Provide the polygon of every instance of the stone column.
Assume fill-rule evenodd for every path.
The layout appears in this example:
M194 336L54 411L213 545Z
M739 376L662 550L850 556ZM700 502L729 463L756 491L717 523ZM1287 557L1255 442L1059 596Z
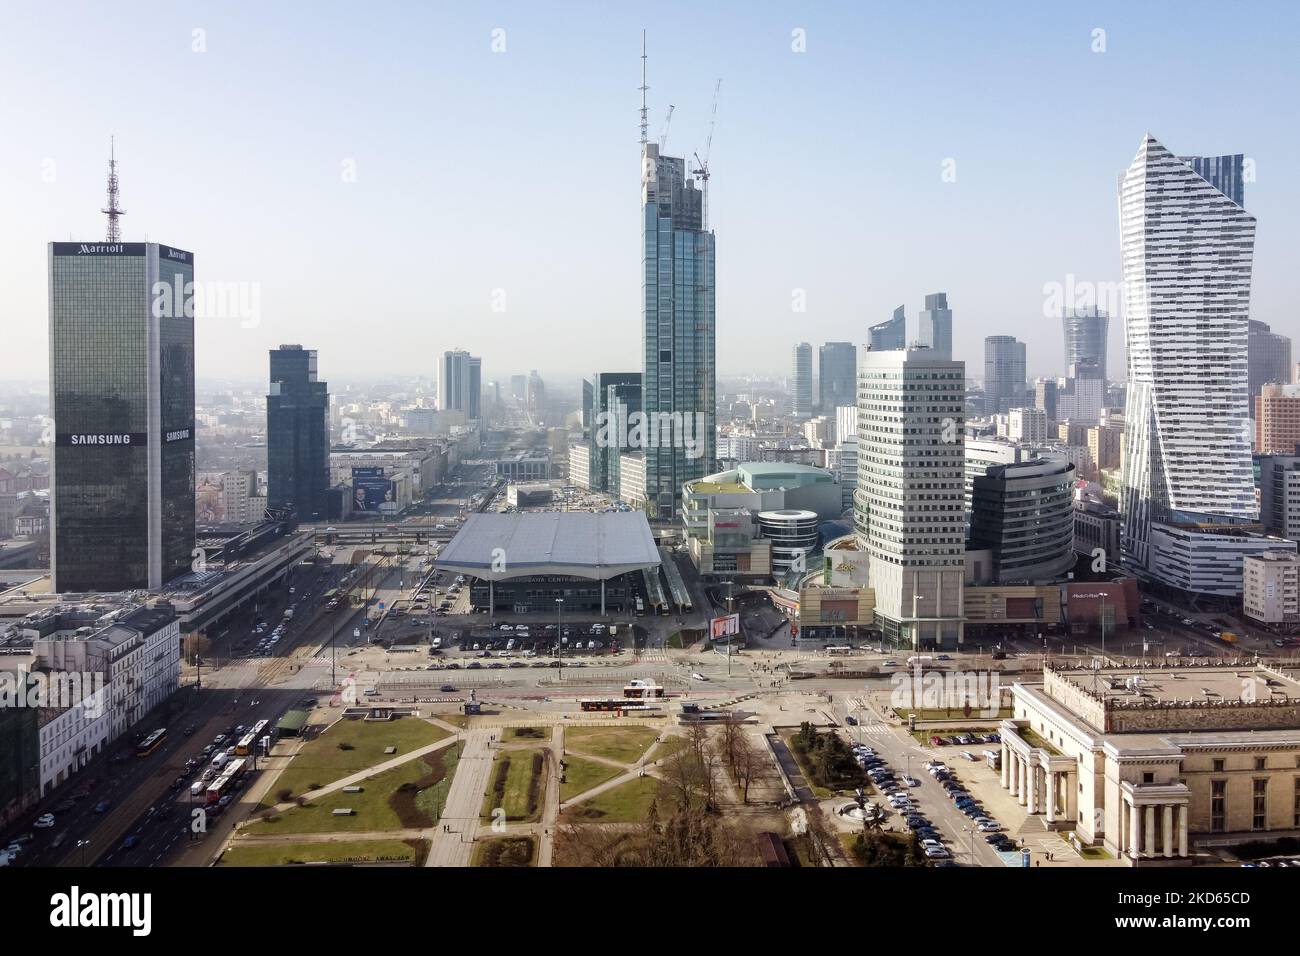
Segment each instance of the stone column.
M1145 807L1145 827L1144 842L1142 846L1142 855L1146 857L1151 857L1155 856L1155 838L1156 834L1155 813L1155 804L1150 804Z
M1057 773L1049 769L1046 772L1046 819L1049 824L1056 822L1056 811L1058 795L1057 780Z
M1026 764L1027 768L1028 786L1029 784L1027 805L1029 814L1035 814L1039 812L1038 801L1038 781L1039 769L1033 762L1027 759Z
M1186 804L1178 806L1179 814L1179 818L1178 825L1179 829L1178 846L1178 857L1186 858L1189 854L1188 840L1189 834L1189 816L1190 806Z
M1028 805L1028 769L1027 762L1024 757L1018 756L1017 761L1018 786L1017 795L1019 803L1022 807Z
M1009 789L1010 783L1010 759L1011 755L1009 746L1004 741L1000 749L1002 758L1001 767L1001 784L1004 789Z
M1129 809L1130 836L1128 849L1131 857L1135 859L1139 858L1141 854L1142 826L1142 816L1137 805L1130 801L1127 805Z
M1162 855L1167 858L1173 857L1173 826L1174 804L1165 804L1163 808L1162 833Z
M1078 776L1076 772L1067 772L1064 776L1064 785L1066 789L1066 797L1063 810L1068 820L1077 825L1078 821L1078 793L1079 789Z

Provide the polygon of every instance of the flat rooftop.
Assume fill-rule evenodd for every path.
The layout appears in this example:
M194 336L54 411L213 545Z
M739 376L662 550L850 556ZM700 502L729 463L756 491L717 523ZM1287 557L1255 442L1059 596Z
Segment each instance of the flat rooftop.
M1237 701L1245 699L1263 700L1285 697L1300 699L1300 682L1274 671L1253 665L1239 667L1183 666L1160 668L1107 668L1094 672L1089 669L1062 670L1056 673L1083 689L1100 695L1108 703L1126 703L1132 705L1196 701Z
M557 574L596 580L608 579L628 572L658 566L661 559L644 512L572 512L472 513L454 538L441 550L434 567L486 579L499 580L542 574Z

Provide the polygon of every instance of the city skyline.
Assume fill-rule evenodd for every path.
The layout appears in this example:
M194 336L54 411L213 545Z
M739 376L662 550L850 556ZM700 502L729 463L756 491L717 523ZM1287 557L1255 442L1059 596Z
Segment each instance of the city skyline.
M12 132L19 148L0 160L0 176L22 187L0 252L11 265L15 355L43 352L43 291L37 254L47 239L101 234L104 161L115 133L127 241L177 233L199 236L213 280L245 284L261 315L198 322L199 378L221 371L256 377L254 357L284 341L311 340L324 357L346 354L355 375L431 373L448 339L485 358L485 381L536 366L560 379L598 367L631 367L636 360L637 278L625 255L632 197L622 175L635 148L640 23L616 13L600 34L580 16L502 15L499 30L462 15L445 22L446 66L410 59L410 87L391 88L388 73L362 63L342 110L330 111L322 93L288 83L312 123L296 142L273 124L276 110L251 108L235 126L210 102L237 68L249 72L234 88L242 105L289 26L281 15L257 12L250 21L266 33L255 42L218 14L204 27L165 13L140 37L90 11L65 30L122 33L120 44L158 46L167 69L192 80L192 94L223 134L200 129L192 144L161 139L119 101L86 115L58 82L48 84L66 110L19 111ZM658 139L669 102L675 105L666 151L687 156L704 145L714 84L721 76L711 220L733 238L718 289L718 373L782 370L793 323L808 342L866 342L866 332L914 289L944 289L954 310L954 356L977 368L985 334L1011 334L1027 343L1031 377L1060 374L1059 324L1043 321L1053 282L1065 291L1119 282L1112 181L1136 138L1150 128L1211 155L1241 148L1247 154L1252 207L1274 225L1260 236L1251 317L1293 337L1298 330L1282 305L1295 295L1295 280L1281 264L1283 228L1297 218L1297 206L1268 175L1291 151L1295 134L1252 103L1212 89L1191 102L1118 102L1148 67L1135 53L1176 63L1215 41L1190 30L1162 42L1157 15L1115 7L1077 16L1017 17L1015 11L992 12L982 24L959 10L933 24L899 12L870 24L850 10L805 17L766 11L738 31L707 28L682 37L649 27L650 135ZM943 86L956 70L988 66L989 50L959 46L969 32L1009 31L1064 67L1051 91L1082 113L1107 119L1068 153L1021 160L1018 177L991 165L992 149L1017 131L999 115L998 129L953 115L952 99L987 114L993 103ZM900 139L898 159L871 159L870 186L841 188L836 200L796 171L816 166L818 183L863 179L833 155L866 135L834 121L855 43L868 42L877 26L951 52L953 62L881 106L870 131ZM419 133L392 129L416 90L439 89L452 68L486 85L454 110L487 109L500 118L451 165L428 150L442 140L440 122ZM569 90L576 80L559 62L580 46L596 91L594 108L580 117L525 118L501 96L534 82L538 96ZM791 201L790 241L763 241L748 197L768 179L782 181ZM576 122L583 155L573 163L538 167L522 159ZM783 137L780 150L755 148L774 135L772 102L805 109L810 136ZM588 281L601 317L575 307L545 277L558 273ZM552 221L550 195L576 201L540 255L527 221ZM0 69L43 68L27 61L55 40L51 24L34 23L27 44ZM943 131L926 142L905 110L927 96ZM596 324L617 334L587 337L591 360L555 345L549 332L580 336ZM452 193L417 179L410 155L433 156L433 180L460 182ZM393 225L397 196L408 196L398 229L377 245L367 239L369 224ZM470 223L454 248L424 227L444 220ZM328 7L307 35L325 44L342 29ZM846 228L837 201L892 229ZM397 101L362 123L355 110L385 90ZM236 161L229 149L242 130L267 141ZM206 187L177 205L178 167ZM0 357L0 377L27 380L30 364ZM1214 48L1251 79L1260 59ZM587 230L626 237L597 249L575 238ZM989 69L990 96L1015 78L1007 67ZM977 232L991 228L1013 254L1014 266ZM251 201L238 218L210 196ZM1123 369L1121 336L1112 333L1109 366ZM873 74L854 69L848 87L874 89ZM986 211L1002 202L1011 224L989 223ZM294 155L298 173L270 152L272 146ZM864 276L849 263L864 256L877 264ZM1071 222L1070 230L1052 230L1037 215ZM1104 52L1093 52L1097 25L1106 30ZM312 75L293 50L280 53ZM757 43L759 66L742 58ZM1251 37L1267 48L1274 31ZM727 15L705 14L706 28Z

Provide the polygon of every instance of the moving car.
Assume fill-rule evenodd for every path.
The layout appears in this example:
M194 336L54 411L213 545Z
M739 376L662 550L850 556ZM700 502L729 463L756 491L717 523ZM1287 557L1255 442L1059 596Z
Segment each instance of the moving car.
M52 828L55 824L55 818L53 814L47 812L38 817L33 825L37 828L41 829Z

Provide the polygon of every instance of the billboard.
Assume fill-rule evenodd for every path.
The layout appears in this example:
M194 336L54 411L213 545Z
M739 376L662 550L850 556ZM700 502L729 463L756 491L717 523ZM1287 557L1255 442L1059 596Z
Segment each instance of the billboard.
M382 467L353 467L351 471L353 492L352 507L353 512L381 512L396 511L394 483L386 477Z
M740 623L739 614L732 614L713 618L710 622L710 638L715 639L726 636L734 636L740 634Z

